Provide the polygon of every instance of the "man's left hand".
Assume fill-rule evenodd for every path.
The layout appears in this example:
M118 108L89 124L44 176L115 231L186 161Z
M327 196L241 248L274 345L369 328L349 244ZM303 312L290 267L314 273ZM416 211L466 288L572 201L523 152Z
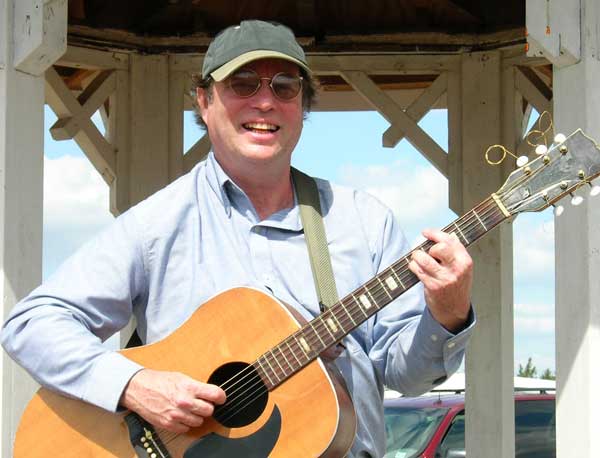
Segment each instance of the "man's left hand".
M421 250L415 250L412 255L408 266L424 285L426 303L433 317L445 328L451 332L457 332L463 328L470 312L470 298L472 282L472 259L455 234L450 235L438 230L425 230L422 235L435 243L428 253Z

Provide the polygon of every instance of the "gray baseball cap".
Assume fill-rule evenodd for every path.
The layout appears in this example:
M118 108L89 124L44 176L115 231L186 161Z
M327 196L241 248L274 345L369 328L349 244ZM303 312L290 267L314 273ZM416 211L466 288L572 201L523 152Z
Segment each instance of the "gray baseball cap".
M281 24L274 23L257 20L242 21L239 25L228 27L218 34L209 46L203 62L202 77L205 78L210 75L215 81L222 81L234 71L249 62L265 58L278 58L290 61L295 63L308 72L310 72L303 49L297 42L291 29Z

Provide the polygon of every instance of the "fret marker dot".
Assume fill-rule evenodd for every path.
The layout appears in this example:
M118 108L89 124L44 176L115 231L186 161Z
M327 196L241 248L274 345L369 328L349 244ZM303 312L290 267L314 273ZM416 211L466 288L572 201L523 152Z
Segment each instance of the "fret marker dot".
M390 290L395 290L398 286L397 282L396 282L392 276L388 277L387 277L385 281L387 285Z
M363 306L367 309L369 309L372 305L366 296L364 294L360 296L359 299Z

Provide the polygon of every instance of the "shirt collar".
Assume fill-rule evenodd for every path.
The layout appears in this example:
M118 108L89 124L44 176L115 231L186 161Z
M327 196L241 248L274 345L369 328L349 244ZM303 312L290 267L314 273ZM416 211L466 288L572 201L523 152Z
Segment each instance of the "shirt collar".
M206 162L206 172L207 182L223 206L228 217L230 217L232 208L235 204L235 200L230 198L229 192L241 193L251 206L249 200L242 189L238 187L222 168L211 151L208 156ZM293 189L294 195L294 206L290 209L284 209L275 213L256 225L275 228L293 231L301 231L303 227L301 222L299 208L295 189Z

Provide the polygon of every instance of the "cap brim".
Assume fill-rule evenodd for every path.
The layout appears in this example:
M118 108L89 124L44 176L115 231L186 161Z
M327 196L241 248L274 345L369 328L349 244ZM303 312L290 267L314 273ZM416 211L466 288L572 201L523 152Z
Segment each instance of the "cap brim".
M280 52L269 50L254 50L256 51L251 51L238 56L214 71L209 75L216 81L221 81L223 80L236 70L246 64L253 61L266 58L274 58L283 59L295 63L310 73L310 70L306 64L299 60L286 54Z

